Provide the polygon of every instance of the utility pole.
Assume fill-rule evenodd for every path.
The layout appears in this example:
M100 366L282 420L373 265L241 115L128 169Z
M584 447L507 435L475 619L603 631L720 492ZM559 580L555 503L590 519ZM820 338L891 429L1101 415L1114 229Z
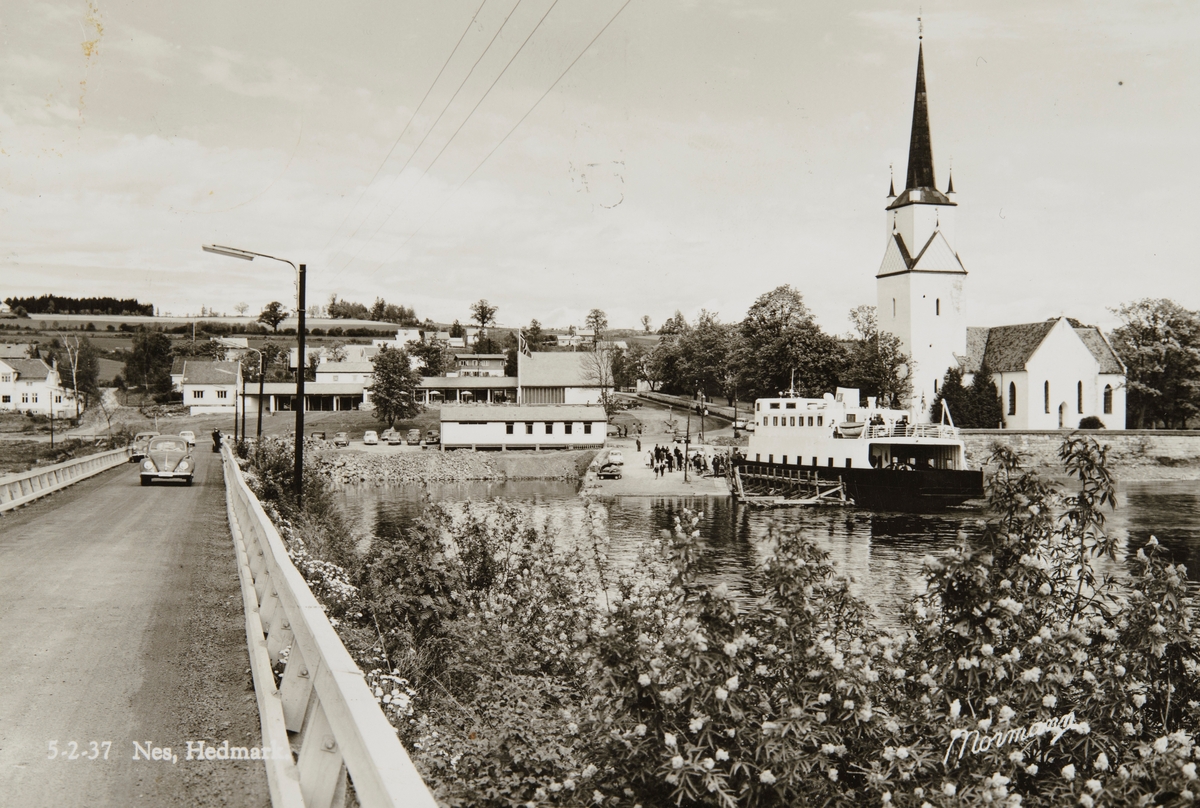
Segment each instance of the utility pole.
M303 494L304 401L306 356L305 355L305 316L306 294L306 264L300 263L297 270L298 320L298 359L296 393L296 420L294 490L298 510L302 512Z
M686 428L684 445L685 447L683 467L684 467L685 482L688 482L688 468L690 460L689 455L690 433L690 419L691 407L690 404L687 408Z

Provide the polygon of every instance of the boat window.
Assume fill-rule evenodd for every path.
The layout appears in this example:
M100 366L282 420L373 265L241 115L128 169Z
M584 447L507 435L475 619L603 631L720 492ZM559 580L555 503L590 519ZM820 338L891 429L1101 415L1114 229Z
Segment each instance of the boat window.
M782 464L785 465L787 464L787 456L785 455L783 456L782 457Z
M779 402L771 402L768 406L772 409L778 409L781 407L780 406Z
M773 463L773 454L769 454L768 457L768 463Z
M814 467L819 465L818 458L814 456L813 458L813 462L812 464Z
M773 418L773 424L771 425L778 426L778 422L779 420L777 416L776 416L774 417Z
M755 462L761 462L761 454L757 453L756 454L756 458Z
M756 402L755 405L755 410L758 411L762 408L760 402Z
M822 426L823 424L823 416L817 416L817 426Z
M795 409L796 407L795 403L793 402L789 402L785 404L785 408L790 409Z
M848 423L852 423L856 422L857 414L853 413L848 413L846 417Z
M793 415L790 419L790 426L796 426L796 419Z
M834 458L830 457L828 459L828 465L830 468L834 467Z
M845 462L845 467L848 468L852 468L852 458L847 458Z

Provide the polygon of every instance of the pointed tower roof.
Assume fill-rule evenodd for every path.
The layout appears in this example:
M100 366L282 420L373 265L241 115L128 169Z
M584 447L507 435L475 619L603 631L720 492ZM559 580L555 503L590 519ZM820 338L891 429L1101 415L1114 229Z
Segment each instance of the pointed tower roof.
M953 184L952 171L951 169L949 176L948 186L945 193L948 195L955 193Z
M905 191L888 207L891 209L914 203L953 205L952 201L936 189L929 119L925 74L923 60L923 42L919 46L908 164Z

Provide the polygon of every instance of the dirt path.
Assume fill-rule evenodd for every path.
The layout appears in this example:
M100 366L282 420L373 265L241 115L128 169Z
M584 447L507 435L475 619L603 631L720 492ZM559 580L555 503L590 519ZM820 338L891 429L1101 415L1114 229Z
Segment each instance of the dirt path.
M199 452L196 485L140 487L135 465L116 468L0 519L0 751L0 804L30 806L270 805L264 770L257 761L186 761L188 741L245 746L261 745L258 717L249 672L243 616L225 510L221 468L214 455ZM135 744L169 748L178 761L134 760ZM71 742L78 743L78 759L70 760ZM55 740L59 754L51 760L50 742ZM102 744L111 741L106 761Z

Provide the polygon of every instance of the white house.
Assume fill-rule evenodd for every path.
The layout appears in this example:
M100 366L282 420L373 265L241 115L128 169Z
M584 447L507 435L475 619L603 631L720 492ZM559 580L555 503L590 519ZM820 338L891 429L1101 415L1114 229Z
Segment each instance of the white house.
M447 373L447 377L474 377L478 376L499 377L505 376L506 354L455 354L455 370Z
M1097 415L1109 429L1124 429L1125 369L1099 330L1063 317L1043 323L968 329L964 309L968 273L954 246L955 194L952 177L943 193L936 188L922 45L919 49L906 184L899 197L889 188L885 254L877 275L877 319L880 330L895 335L910 358L909 375L912 387L911 409L927 420L942 379L950 368L961 368L967 381L984 363L993 375L1005 406L1004 427L1026 429L1076 428L1082 416Z
M25 412L30 411L38 414L49 415L52 411L55 417L74 416L74 399L72 391L63 389L57 368L40 359L4 357L0 361L0 410Z
M447 405L441 407L440 437L443 448L502 449L594 448L605 444L607 418L603 407L592 405Z
M315 382L350 383L360 384L364 387L369 385L373 382L374 368L373 361L342 361L338 362L328 361L318 365L315 370Z
M609 361L609 352L538 352L518 354L518 402L524 404L599 404L604 392L611 392L611 366L603 365Z
M226 362L192 359L184 360L181 387L183 394L183 403L189 407L191 415L208 414L233 413L236 407L236 399L241 387L241 365L237 362Z

